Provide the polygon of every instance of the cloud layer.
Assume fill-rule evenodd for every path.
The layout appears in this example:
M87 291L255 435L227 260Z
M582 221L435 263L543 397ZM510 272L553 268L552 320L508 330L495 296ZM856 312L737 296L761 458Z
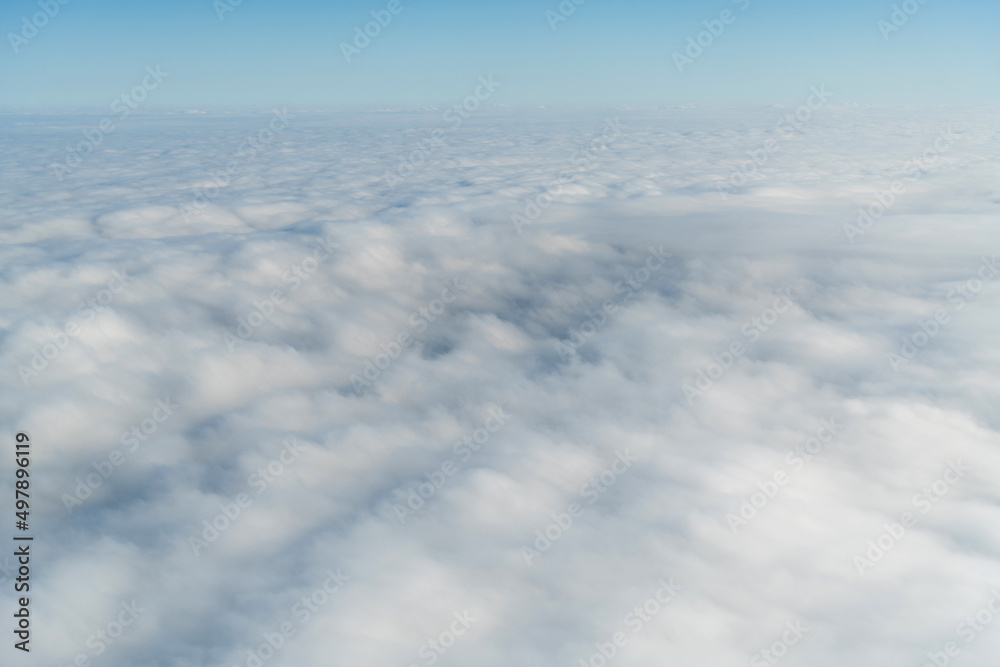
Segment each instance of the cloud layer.
M37 664L70 664L79 654L107 666L358 665L594 665L605 659L628 666L767 664L918 666L953 642L968 665L1000 654L1000 631L976 615L1000 586L997 477L998 265L995 110L825 107L793 133L777 134L774 122L795 109L481 112L422 157L415 153L443 122L440 112L321 116L291 110L287 128L262 134L274 117L131 117L61 176L52 169L96 118L0 116L0 145L11 166L3 193L0 413L9 433L25 429L35 441ZM511 219L534 201L539 210L520 231ZM142 610L127 627L115 627L125 604ZM771 137L780 146L764 160L752 156ZM402 160L411 166L402 182L386 183ZM857 236L861 210L873 221ZM2 485L13 494L9 461Z

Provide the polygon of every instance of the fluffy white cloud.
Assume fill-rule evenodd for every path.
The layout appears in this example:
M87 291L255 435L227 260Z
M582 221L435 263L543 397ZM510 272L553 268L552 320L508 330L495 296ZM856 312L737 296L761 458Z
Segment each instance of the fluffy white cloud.
M998 276L984 270L999 248L992 112L974 109L899 110L827 107L753 170L746 164L783 109L478 115L391 189L383 178L440 120L433 114L292 115L287 129L251 154L239 146L269 118L147 117L122 126L60 181L48 168L79 136L88 119L4 117L0 142L15 165L3 194L0 413L8 431L27 430L34 440L36 664L70 664L79 653L106 665L248 665L268 635L279 647L265 665L412 664L579 665L623 631L628 640L611 661L631 666L769 664L770 659L813 665L919 666L954 640L967 664L981 664L1000 650L998 630L959 631L1000 586L996 447ZM906 187L860 236L844 232L896 180ZM144 611L112 642L97 638L132 600ZM548 187L552 196L520 233L510 219ZM591 142L615 116L625 132L605 146ZM668 604L647 604L670 578L681 589ZM948 127L955 142L936 155L922 155ZM236 159L228 185L212 180ZM2 485L12 495L9 461Z

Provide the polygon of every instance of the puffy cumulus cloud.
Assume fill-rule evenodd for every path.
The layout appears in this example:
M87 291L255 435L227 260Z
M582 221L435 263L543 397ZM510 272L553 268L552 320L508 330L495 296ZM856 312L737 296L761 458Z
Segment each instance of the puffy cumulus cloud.
M782 109L495 113L472 118L427 155L411 157L440 119L436 114L315 115L291 110L287 128L251 152L244 144L270 117L138 117L57 176L52 169L88 119L3 117L0 140L18 169L6 175L3 194L0 413L7 430L31 433L36 566L34 663L172 666L372 664L552 665L777 664L904 666L940 660L950 641L970 665L1000 652L988 605L1000 582L996 477L998 285L993 111L980 109L888 110L828 106L758 163L751 156L771 136ZM621 135L600 143L606 119L622 126ZM3 465L4 494L13 494L10 461Z

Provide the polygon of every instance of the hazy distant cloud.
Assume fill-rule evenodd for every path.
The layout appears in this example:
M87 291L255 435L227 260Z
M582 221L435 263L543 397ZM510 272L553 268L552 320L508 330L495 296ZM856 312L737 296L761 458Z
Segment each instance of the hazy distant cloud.
M974 110L866 110L829 106L738 188L729 177L771 131L781 109L544 116L477 114L391 191L382 176L436 127L441 115L296 116L265 150L241 165L194 216L181 213L267 117L130 119L59 183L45 168L82 131L79 122L30 119L0 127L0 148L25 168L11 172L3 203L0 414L9 427L33 434L38 518L37 664L69 664L79 655L108 666L329 665L332 655L343 664L600 665L682 664L922 665L954 640L970 665L1000 652L1000 633L955 630L1000 588L997 478L997 280L981 279L978 270L1000 252L991 114ZM861 240L852 245L842 230L947 127L956 139ZM951 318L896 370L889 358L942 308ZM569 169L574 172L520 235L510 219ZM572 158L619 115L622 134L584 162Z

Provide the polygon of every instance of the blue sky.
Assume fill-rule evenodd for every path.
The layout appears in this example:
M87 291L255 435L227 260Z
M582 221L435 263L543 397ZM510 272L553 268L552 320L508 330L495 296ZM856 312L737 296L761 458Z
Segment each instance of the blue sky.
M493 101L510 104L798 103L812 85L825 83L841 103L997 103L1000 99L995 31L1000 12L995 2L928 0L886 41L876 23L891 16L894 3L851 0L822 3L782 0L721 0L688 2L587 0L552 31L545 11L559 12L558 0L463 3L428 0L402 0L402 11L349 63L339 48L389 0L365 0L351 3L298 0L245 0L220 20L211 0L176 0L166 4L109 0L70 0L37 34L14 48L9 35L21 33L23 17L40 12L38 1L8 0L0 9L4 43L0 49L0 105L7 107L105 107L140 81L147 66L160 65L170 78L149 99L149 106L214 107L284 104L325 106L380 105L409 106L449 104L471 93L479 75L493 74L503 87ZM728 8L734 21L681 73L672 56Z

